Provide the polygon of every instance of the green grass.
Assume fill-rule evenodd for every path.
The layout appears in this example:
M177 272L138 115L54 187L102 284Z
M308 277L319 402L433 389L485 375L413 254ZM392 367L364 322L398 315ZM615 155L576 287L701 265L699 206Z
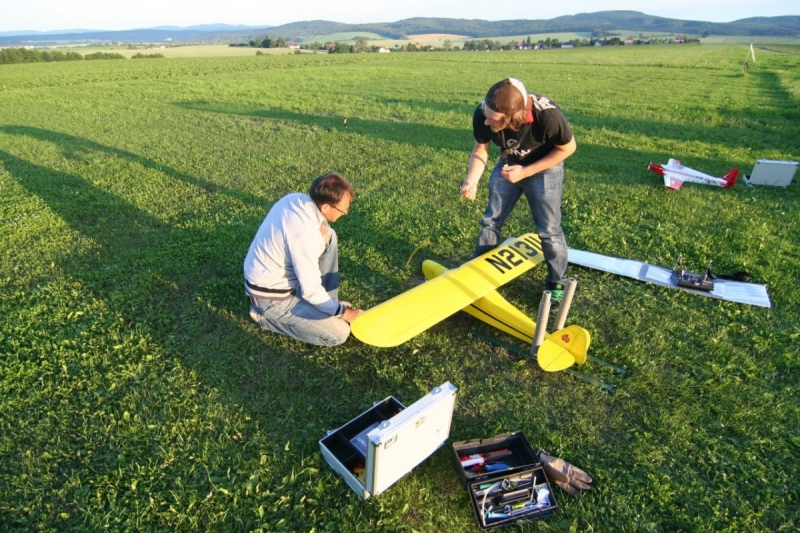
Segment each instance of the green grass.
M476 531L475 520L445 447L374 500L360 501L320 458L317 440L390 394L408 405L447 379L460 388L450 437L454 441L522 430L532 442L585 468L595 479L595 490L578 502L557 491L561 511L550 519L514 527L523 531L793 531L800 527L798 508L800 287L800 189L734 187L731 191L689 184L680 191L667 190L645 164L670 158L716 176L735 166L748 173L757 159L800 160L800 80L797 47L760 51L747 72L741 70L749 45L678 46L630 47L521 53L299 55L8 65L0 67L0 450L0 529L8 531ZM626 379L590 362L579 370L620 386L613 396L565 374L543 374L531 361L470 336L470 332L497 333L460 313L395 349L377 349L352 339L339 348L319 349L262 331L248 318L240 267L252 236L272 202L290 191L305 190L313 177L333 169L350 178L358 192L350 214L339 222L343 298L367 308L400 293L419 276L419 264L428 257L452 265L470 258L486 194L485 178L475 203L457 197L472 142L470 114L492 82L512 74L563 106L576 134L579 150L568 162L563 224L571 247L671 267L678 255L699 269L711 258L718 272L745 270L771 290L772 309L709 299L579 267L569 269L580 283L570 320L592 332L592 354L629 369ZM502 294L533 316L540 295L543 268L503 287ZM507 224L508 235L532 230L530 217L521 203Z

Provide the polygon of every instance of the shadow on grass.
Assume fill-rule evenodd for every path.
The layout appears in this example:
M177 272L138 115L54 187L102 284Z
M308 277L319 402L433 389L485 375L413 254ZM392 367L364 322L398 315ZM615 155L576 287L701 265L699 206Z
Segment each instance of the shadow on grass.
M209 193L223 194L249 204L257 204L264 200L256 196L239 190L220 187L215 184L175 170L159 162L139 156L133 153L104 145L88 140L59 132L27 126L8 125L0 127L0 132L12 135L22 136L47 142L51 142L59 148L64 157L76 160L82 160L84 154L89 151L101 153L109 157L117 157L136 164L148 169L155 170L171 178L176 179L200 188Z
M74 230L91 239L95 245L90 253L60 258L57 265L89 291L84 297L101 301L133 327L143 327L163 349L165 357L174 357L196 371L205 385L219 389L228 400L280 435L279 447L289 439L310 450L316 448L316 440L324 435L318 425L323 412L333 425L356 414L366 407L363 397L376 390L407 390L409 386L395 379L370 375L348 359L368 350L355 339L337 348L317 348L261 330L248 318L248 306L243 295L241 262L260 221L229 224L209 229L171 227L119 197L100 188L77 174L54 170L23 159L5 151L0 151L0 164L27 192L38 197ZM238 190L224 189L135 154L62 133L23 126L0 127L0 133L24 136L55 144L67 159L81 159L85 153L95 152L141 165L216 194L228 195L249 204L261 204L264 200Z
M235 115L256 119L284 121L372 138L415 146L461 151L466 162L473 140L468 120L463 128L446 128L416 123L385 120L373 120L347 116L346 128L343 116L306 114L284 109L262 109L240 104L189 102L181 102L173 104L188 110ZM696 157L692 154L674 154L661 151L641 151L604 146L584 142L577 134L578 152L568 161L568 168L580 170L584 163L602 174L597 179L605 183L631 182L641 184L651 184L654 175L645 169L648 162L665 162L669 157L684 158L691 157L694 165L709 173L726 172L732 167L750 162L721 162L717 159ZM634 133L657 139L706 143L713 139L715 143L733 148L740 147L741 139L753 134L743 128L732 127L725 130L705 125L668 125L646 120L635 120L612 117L598 117L571 113L568 118L575 129L608 130L618 133ZM438 111L461 111L468 117L474 107L466 104L423 103L391 99L387 102L429 107ZM764 146L775 146L769 139L781 137L785 132L765 131ZM606 162L613 162L613 168L604 166ZM626 161L626 165L620 166L617 161Z
M322 128L332 131L342 130L372 138L376 137L388 141L432 148L459 150L471 150L472 137L471 132L462 128L447 128L408 122L366 119L355 117L300 113L283 109L260 109L247 105L237 104L189 102L178 102L173 105L189 110L236 115L258 119L287 121ZM344 122L347 117L346 128Z
M767 101L766 106L767 108L780 110L781 117L789 121L796 127L800 118L800 106L798 106L800 99L796 94L787 90L786 86L776 72L765 70L757 70L750 74L757 78Z

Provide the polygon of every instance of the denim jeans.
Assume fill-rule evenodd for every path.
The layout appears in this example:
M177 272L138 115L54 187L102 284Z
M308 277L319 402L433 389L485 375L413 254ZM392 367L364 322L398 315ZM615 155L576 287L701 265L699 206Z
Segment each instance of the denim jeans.
M493 169L489 182L489 197L477 242L474 258L498 246L500 242L502 227L514 208L521 195L525 195L541 242L548 273L545 281L549 283L556 282L566 277L568 249L561 224L561 205L563 188L564 162L516 183L509 183L501 174L503 164L501 158Z
M304 342L320 346L335 346L344 343L350 334L349 324L343 319L324 313L298 296L298 294L284 300L276 300L251 297L250 317L264 329L286 335ZM331 229L331 240L319 261L323 287L334 300L338 299L339 278L338 269L338 242L335 232Z

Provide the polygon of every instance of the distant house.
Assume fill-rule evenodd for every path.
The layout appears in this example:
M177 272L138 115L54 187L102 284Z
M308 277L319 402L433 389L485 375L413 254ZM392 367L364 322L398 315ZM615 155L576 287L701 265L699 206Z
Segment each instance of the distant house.
M674 43L679 44L680 44L684 43L685 39L686 38L682 35L675 36Z
M624 40L624 45L633 45L634 43L634 38L630 36Z
M641 38L642 45L643 44L649 44L650 42L650 38L646 36L645 36Z
M566 42L561 44L561 48L574 48L574 43L572 42Z
M390 49L385 47L380 47L378 51L380 53L390 53Z
M597 47L601 47L603 46L603 42L598 40L599 41L595 41L594 46Z

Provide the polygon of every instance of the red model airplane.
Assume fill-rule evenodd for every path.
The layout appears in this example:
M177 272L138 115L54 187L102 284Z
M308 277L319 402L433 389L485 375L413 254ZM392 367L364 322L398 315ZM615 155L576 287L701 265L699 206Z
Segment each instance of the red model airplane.
M721 178L711 176L684 166L677 159L670 159L666 165L651 162L647 168L664 177L664 185L677 190L680 189L684 182L690 182L722 187L725 188L730 188L734 186L737 180L739 172L738 168L733 168Z

